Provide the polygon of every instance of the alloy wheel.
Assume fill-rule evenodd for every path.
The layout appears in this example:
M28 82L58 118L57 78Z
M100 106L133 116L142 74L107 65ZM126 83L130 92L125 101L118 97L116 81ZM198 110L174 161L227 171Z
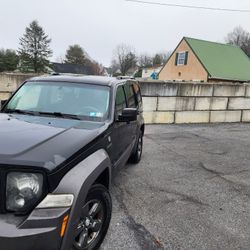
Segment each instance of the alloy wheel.
M88 248L97 238L101 231L104 219L104 207L100 200L91 200L86 203L82 209L80 218L80 222L79 222L77 227L75 240L74 243L74 247L79 250L83 250L88 249Z

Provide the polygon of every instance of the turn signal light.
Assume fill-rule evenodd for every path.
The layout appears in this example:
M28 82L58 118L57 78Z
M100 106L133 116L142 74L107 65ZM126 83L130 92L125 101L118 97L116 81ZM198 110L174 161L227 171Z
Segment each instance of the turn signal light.
M64 236L66 229L69 217L69 215L66 215L63 220L61 228L61 233L60 234L61 238Z

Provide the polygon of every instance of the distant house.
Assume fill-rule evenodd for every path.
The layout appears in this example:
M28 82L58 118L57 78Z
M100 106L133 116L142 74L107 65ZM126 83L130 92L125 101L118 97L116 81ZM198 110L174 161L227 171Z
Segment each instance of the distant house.
M112 69L109 67L103 67L103 72L104 70L103 75L108 77L112 76Z
M133 77L134 77L134 76L138 70L138 68L136 65L135 67L131 67L126 73L126 76Z
M159 74L159 80L193 81L216 82L246 82L250 81L250 60L244 52L238 47L231 45L212 42L190 38L184 37L178 45L162 69Z
M62 63L52 63L52 65L51 67L53 71L57 73L74 74L78 74L89 75L93 74L92 69L90 66L85 66L76 64Z
M158 74L162 68L162 66L156 66L158 67L153 67L143 68L142 71L142 78L146 80L149 79L154 79L154 80L158 79Z

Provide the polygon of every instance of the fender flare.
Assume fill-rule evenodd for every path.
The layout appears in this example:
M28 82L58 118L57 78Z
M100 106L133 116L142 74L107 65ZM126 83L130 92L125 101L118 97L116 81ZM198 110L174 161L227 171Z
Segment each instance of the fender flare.
M83 203L86 199L89 190L99 176L104 171L108 168L109 172L109 187L111 180L111 162L109 157L107 153L104 149L100 149L94 153L89 156L73 168L63 177L58 186L54 191L53 194L74 194L74 200L71 209L67 226L64 237L62 243L61 250L66 250L71 249L74 238L74 233L78 223L81 210Z

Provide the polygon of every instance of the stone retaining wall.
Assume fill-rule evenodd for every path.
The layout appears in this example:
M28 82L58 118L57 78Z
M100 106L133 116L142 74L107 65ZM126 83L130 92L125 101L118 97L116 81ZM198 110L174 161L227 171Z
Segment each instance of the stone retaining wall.
M30 74L12 73L0 73L0 100L5 100L9 98L10 96L25 80L34 76L37 76L34 74Z
M207 123L230 122L250 122L250 84L231 84L223 83L219 84L172 82L164 83L166 82L155 81L157 82L140 82L143 99L144 111L144 115L146 123Z

